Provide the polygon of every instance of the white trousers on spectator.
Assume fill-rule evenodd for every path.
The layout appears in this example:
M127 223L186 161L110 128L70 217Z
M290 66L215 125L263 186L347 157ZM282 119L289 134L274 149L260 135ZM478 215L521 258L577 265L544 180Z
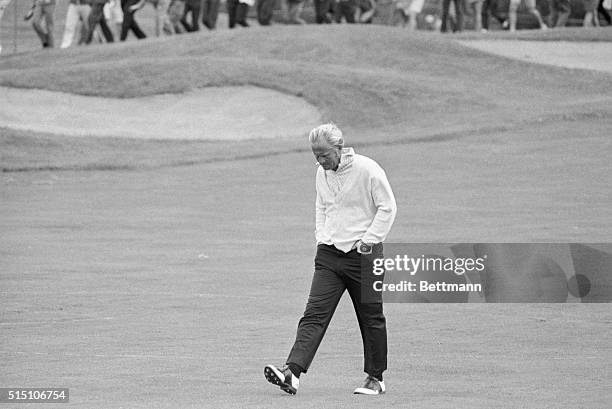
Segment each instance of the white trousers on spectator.
M112 0L106 3L104 7L104 15L107 21L117 24L121 25L123 21L123 13L120 0Z
M89 4L76 4L70 3L68 6L65 25L65 28L62 42L60 48L69 48L74 40L76 27L80 19L82 24L81 27L81 33L79 41L79 45L84 42L84 36L88 31L88 18L91 8Z
M168 34L174 34L174 29L170 21L168 11L170 4L170 0L158 0L156 7L156 23L155 27L156 31L156 36L161 36L162 32Z

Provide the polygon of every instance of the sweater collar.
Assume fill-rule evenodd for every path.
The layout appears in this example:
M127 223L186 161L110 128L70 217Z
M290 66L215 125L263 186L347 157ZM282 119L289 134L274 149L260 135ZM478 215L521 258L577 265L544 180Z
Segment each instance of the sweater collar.
M354 158L355 153L353 148L351 147L347 147L349 148L343 148L341 152L341 157L340 162L336 171L330 170L326 172L333 172L337 173L342 171L349 167L352 162Z

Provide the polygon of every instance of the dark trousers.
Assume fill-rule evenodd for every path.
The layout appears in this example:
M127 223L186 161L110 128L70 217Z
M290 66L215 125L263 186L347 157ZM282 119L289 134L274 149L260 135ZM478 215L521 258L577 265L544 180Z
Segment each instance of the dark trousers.
M463 12L461 2L460 0L451 0L454 1L456 18L455 26L453 31L462 31L463 27ZM442 9L443 7L442 14L442 21L441 32L447 32L447 27L449 15L450 0L443 0Z
M549 23L551 27L565 27L569 17L571 11L570 0L552 0L550 5L551 15Z
M362 338L364 351L364 371L373 376L380 376L387 368L387 343L386 320L383 313L382 296L380 292L375 298L368 299L368 303L362 302L361 256L355 249L346 254L332 246L322 244L317 247L317 253L315 259L315 268L308 300L303 317L299 321L295 342L286 362L296 364L307 371L322 340L337 306L345 290L349 293L356 313ZM382 257L382 244L376 246L376 257Z
M182 25L188 32L192 32L199 31L200 5L200 0L187 0L185 3L185 7L183 16L181 20ZM187 15L191 13L191 25L187 20Z
M501 25L506 20L498 13L497 8L497 4L498 6L497 0L484 0L481 13L482 21L482 28L489 30L489 10L492 17L493 16Z
M122 0L123 20L120 38L121 41L125 41L127 37L129 31L132 30L134 34L138 39L142 39L146 37L145 33L141 30L134 17L135 12L129 11L129 7L138 3L138 0Z
M597 11L603 15L605 20L607 21L608 25L612 25L612 17L608 11L609 10L605 9L603 5L604 1L605 0L600 0L598 6Z
M210 30L216 29L216 24L218 17L220 0L203 0L202 7L202 24Z
M336 2L334 10L334 18L337 23L341 23L343 16L347 23L355 23L355 17L356 5L354 0L341 0Z
M273 15L273 11L276 1L274 0L258 0L256 5L257 11L257 17L259 24L265 26L270 25Z
M234 28L236 24L238 24L244 27L248 27L248 23L246 21L248 10L248 5L244 3L241 3L237 0L227 0L227 9L229 20L229 28Z
M330 9L330 0L314 0L315 15L316 23L319 24L328 23L332 23L328 16L328 13Z
M113 42L114 38L112 33L106 22L103 11L104 3L96 3L92 5L92 7L88 19L88 31L86 39L87 44L91 43L96 26L99 24L105 38L107 42Z

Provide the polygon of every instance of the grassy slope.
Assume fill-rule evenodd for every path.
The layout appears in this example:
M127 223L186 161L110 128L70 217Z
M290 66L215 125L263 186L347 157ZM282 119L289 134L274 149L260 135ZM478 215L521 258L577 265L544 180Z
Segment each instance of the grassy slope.
M453 138L481 131L501 131L536 121L558 120L559 116L602 116L607 111L596 105L597 98L610 96L605 84L612 82L607 74L575 71L522 63L465 48L438 34L423 33L407 36L405 32L394 28L365 26L275 27L236 31L222 31L120 44L9 56L0 60L0 85L38 88L121 98L182 91L197 87L247 84L276 89L303 97L318 107L326 120L334 120L349 131L355 143L371 143L379 140L400 142L421 139ZM204 162L227 156L227 144L188 142L157 142L116 140L94 141L2 130L3 170L42 168L107 168L146 167L182 163ZM233 142L230 158L269 152L270 148L254 142ZM304 149L301 141L279 139L272 149L276 153ZM590 38L601 38L601 31L594 31ZM441 115L444 121L443 130L439 128Z

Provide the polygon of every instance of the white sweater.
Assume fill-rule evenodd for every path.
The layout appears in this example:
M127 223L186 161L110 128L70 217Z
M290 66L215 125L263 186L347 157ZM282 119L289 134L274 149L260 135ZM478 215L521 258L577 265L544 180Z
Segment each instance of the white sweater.
M342 153L341 162L337 171L330 170L326 171L319 166L316 177L316 236L317 244L329 244L346 253L350 251L358 240L368 243L379 243L384 241L394 221L397 209L394 196L384 171L374 160L361 155L355 154L352 148L345 148Z

